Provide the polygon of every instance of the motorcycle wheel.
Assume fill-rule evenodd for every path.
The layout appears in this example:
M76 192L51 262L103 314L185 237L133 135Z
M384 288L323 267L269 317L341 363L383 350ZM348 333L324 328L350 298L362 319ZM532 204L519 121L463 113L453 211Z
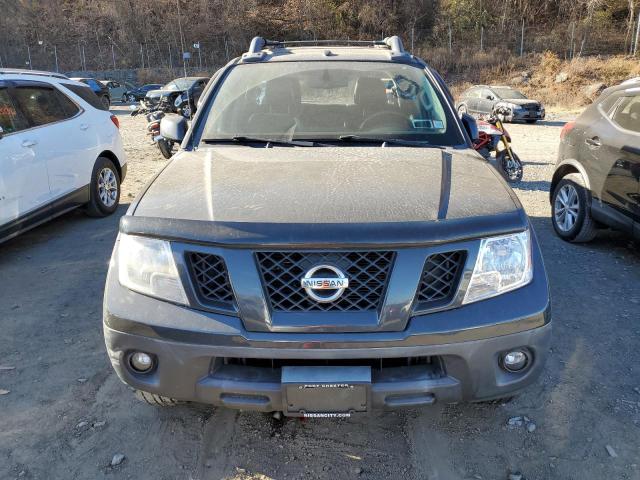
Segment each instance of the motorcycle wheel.
M173 142L168 141L163 139L161 139L157 141L157 143L158 147L164 158L168 159L172 157L172 153Z
M184 118L189 119L191 118L191 113L192 115L190 103L186 102L179 107L179 111Z
M517 155L514 152L512 158L506 149L497 153L496 160L497 165L501 168L501 172L505 178L509 183L516 183L521 181L523 177L523 167L522 163Z

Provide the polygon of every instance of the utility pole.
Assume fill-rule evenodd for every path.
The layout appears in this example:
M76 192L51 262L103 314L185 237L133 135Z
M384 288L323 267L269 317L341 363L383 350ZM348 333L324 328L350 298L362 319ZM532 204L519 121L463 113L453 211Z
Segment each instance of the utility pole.
M634 47L633 51L633 55L636 56L638 49L638 43L640 35L640 12L639 10L638 16L638 20L636 28L635 39Z
M523 56L524 44L524 39L525 25L525 21L523 17L522 22L521 39L520 50L520 54L521 58Z
M172 55L171 44L168 45L169 59L169 66L171 70L173 68L172 61Z
M449 47L449 52L451 55L452 51L452 31L451 24L449 21L448 29Z
M144 48L142 44L141 43L140 47L142 66L141 68L144 69L145 67L144 68L145 63L144 58Z
M181 14L180 9L179 0L176 0L177 11L178 15L178 20L180 37L182 53L183 62L184 76L185 78L187 76L186 61L187 58L185 50L183 33L182 29L181 20Z
M573 59L574 55L574 44L575 26L575 22L572 22L571 25L571 32L570 51L570 58Z
M228 43L226 35L224 37L225 53L226 57L226 61L229 62L229 54Z
M484 37L484 28L485 27L481 26L480 45L480 51L483 51L483 49L484 41L483 43Z
M85 48L83 44L82 46L82 54L83 70L86 71L87 69L86 63Z
M412 25L411 34L411 52L415 51L414 50L414 39L415 29L415 25L416 24Z
M54 45L54 50L55 66L56 72L59 72L58 58L57 53L57 47L58 46Z
M30 52L30 48L28 44L27 46L28 54L28 58L29 68L32 69L33 69L32 64L31 56Z
M113 69L116 70L116 63L115 59L114 44L112 39L111 47L112 59L113 65Z

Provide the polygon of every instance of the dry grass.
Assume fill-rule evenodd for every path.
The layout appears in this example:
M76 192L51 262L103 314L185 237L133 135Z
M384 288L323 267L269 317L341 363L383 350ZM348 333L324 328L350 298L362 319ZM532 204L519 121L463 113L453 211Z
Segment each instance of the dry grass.
M483 52L464 50L458 55L451 55L446 49L429 51L423 53L433 66L445 76L455 97L472 84L512 84L528 96L538 99L550 107L565 108L574 108L588 104L592 101L582 92L586 86L601 82L607 86L615 85L629 78L640 76L640 62L636 59L626 56L599 56L575 58L569 61L563 60L553 53L548 52L520 57L499 49ZM556 76L563 71L569 76L565 82L555 83ZM522 79L524 73L527 80Z

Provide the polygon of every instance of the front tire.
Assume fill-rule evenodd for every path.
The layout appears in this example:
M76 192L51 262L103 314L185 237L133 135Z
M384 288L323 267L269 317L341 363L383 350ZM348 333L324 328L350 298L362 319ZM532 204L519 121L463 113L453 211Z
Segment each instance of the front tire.
M508 183L517 183L521 181L523 177L523 170L522 163L517 155L512 151L513 158L508 156L508 152L506 149L496 153L496 163L502 174Z
M163 139L159 139L157 143L157 145L164 158L168 159L172 157L173 152L172 151L173 143L167 140Z
M596 225L591 215L590 209L591 205L591 195L586 187L583 177L578 173L572 173L562 178L555 187L552 197L552 223L557 235L564 240L575 243L588 242L595 238L597 231Z
M117 169L114 164L109 158L103 157L99 157L96 162L93 169L91 182L89 186L90 190L90 200L87 206L87 215L94 217L104 217L110 215L115 212L119 204L120 194L120 177Z
M105 95L101 97L101 101L104 107L108 110L110 107L110 100L108 96Z

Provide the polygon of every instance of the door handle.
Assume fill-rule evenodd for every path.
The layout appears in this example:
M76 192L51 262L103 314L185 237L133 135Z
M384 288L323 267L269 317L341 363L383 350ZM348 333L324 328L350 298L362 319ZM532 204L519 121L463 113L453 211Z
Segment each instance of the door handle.
M34 146L37 144L37 141L33 140L29 140L27 139L23 141L21 145L22 147L27 148Z
M83 131L88 129L90 125L82 123L84 124L80 124L80 129L83 130Z
M593 136L595 137L587 138L585 139L585 143L590 146L593 147L599 147L601 146L601 142L598 136Z

